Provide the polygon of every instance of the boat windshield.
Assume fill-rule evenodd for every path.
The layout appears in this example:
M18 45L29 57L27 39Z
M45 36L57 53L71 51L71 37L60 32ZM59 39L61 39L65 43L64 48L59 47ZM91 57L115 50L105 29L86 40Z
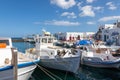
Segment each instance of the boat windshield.
M53 38L49 38L48 41L48 43L52 43L53 42Z
M42 38L42 43L47 43L47 38Z
M80 46L80 49L83 50L87 51L87 52L91 51L89 52L95 51L93 47L88 45L86 46Z
M53 43L53 38L42 38L42 43Z
M3 44L9 45L9 40L0 40L0 44L5 43Z

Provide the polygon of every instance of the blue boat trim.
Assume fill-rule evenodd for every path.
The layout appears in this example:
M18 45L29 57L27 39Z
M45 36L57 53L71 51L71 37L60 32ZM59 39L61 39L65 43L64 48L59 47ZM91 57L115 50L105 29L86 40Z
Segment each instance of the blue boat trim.
M36 60L32 62L29 62L18 64L18 68L21 68L33 65L35 65L35 63L37 63L41 60ZM5 71L6 70L13 69L13 66L11 65L10 65L0 68L0 71Z
M41 60L36 60L32 62L29 62L18 64L18 68L21 68L33 65L35 65L35 63L37 63Z
M3 71L8 70L14 68L12 67L14 66L10 65L8 66L7 66L0 68L0 71Z

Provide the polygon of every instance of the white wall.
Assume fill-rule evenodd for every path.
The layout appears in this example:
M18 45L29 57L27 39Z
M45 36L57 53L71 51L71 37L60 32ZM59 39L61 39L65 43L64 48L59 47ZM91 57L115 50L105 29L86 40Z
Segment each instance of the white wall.
M71 35L72 39L74 36L74 40L77 40L77 37L80 36L80 39L84 39L85 38L90 37L94 34L96 33L94 32L66 32L58 35L60 40L61 37L62 39L66 38L66 40L69 40Z

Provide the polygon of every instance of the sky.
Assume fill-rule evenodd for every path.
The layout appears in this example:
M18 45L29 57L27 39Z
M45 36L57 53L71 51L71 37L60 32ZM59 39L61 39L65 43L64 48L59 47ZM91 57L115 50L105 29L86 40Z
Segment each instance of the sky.
M101 25L108 24L112 24L116 22L116 21L120 19L120 0L0 0L0 37L21 37L34 34L41 34L43 28L44 29L52 33L61 32L96 32L98 29L100 24Z

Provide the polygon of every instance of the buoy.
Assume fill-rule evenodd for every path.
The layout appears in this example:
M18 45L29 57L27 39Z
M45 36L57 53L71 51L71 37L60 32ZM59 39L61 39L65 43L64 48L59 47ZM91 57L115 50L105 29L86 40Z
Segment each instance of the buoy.
M11 63L10 62L9 58L5 58L5 59L4 63L7 64Z

